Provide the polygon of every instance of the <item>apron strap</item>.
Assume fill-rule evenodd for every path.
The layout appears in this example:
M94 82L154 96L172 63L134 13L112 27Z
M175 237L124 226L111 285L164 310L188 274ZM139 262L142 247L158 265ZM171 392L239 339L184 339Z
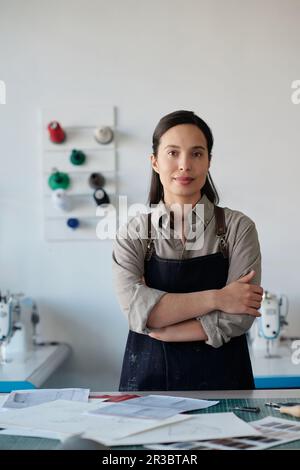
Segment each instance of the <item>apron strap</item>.
M226 231L225 214L224 209L220 207L215 205L214 208L216 223L216 235L219 239L219 248L224 257L224 258L228 258L228 247L227 243L225 239ZM154 243L151 235L151 211L148 215L148 232L147 249L145 259L149 261L151 257L154 250Z
M154 250L154 243L152 238L151 229L151 212L149 212L147 218L148 225L147 230L148 228L147 243L147 248L145 258L145 260L149 261L151 258L152 254Z
M216 223L216 234L219 239L219 246L220 250L224 257L224 258L228 258L228 247L227 243L225 239L226 232L225 213L224 208L215 205L214 208Z

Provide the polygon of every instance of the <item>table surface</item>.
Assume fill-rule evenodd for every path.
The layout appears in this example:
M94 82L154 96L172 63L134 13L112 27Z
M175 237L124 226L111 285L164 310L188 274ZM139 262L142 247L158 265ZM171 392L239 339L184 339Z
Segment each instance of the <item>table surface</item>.
M293 350L291 342L281 345L277 348L271 349L270 357L267 357L267 349L255 349L249 348L251 359L253 371L255 377L264 376L284 376L288 375L293 376L300 376L300 364L293 362L292 358L294 350Z
M37 346L25 353L16 353L12 356L11 361L0 365L0 392L8 392L14 389L20 389L40 387L62 363L69 355L71 351L70 345L63 343L59 343L54 345Z
M274 390L228 391L209 391L169 392L150 392L153 394L190 397L193 398L211 399L215 398L220 400L219 404L211 408L199 411L199 413L206 413L231 411L234 406L258 406L260 409L260 413L251 413L235 411L236 415L248 422L262 418L266 416L283 417L288 420L297 421L297 419L289 416L280 414L278 410L265 406L265 401L295 401L300 403L300 389L294 390ZM52 449L56 449L60 441L50 439L16 436L0 435L0 450L9 450L26 449L39 450L43 449L47 450ZM272 449L300 449L300 438L299 440L282 446L273 447ZM136 450L143 449L142 445L129 447L111 448L114 450ZM106 394L118 394L118 392L105 391L91 393L91 396ZM148 395L149 392L137 392L141 395Z

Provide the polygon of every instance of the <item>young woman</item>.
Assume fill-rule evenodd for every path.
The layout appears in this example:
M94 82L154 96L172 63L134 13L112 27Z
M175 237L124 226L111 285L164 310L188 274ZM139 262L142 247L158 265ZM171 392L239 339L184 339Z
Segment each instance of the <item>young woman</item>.
M263 291L260 286L261 270L261 257L257 233L254 222L241 212L217 206L219 199L209 172L212 154L213 138L210 128L200 117L189 111L177 111L162 117L153 134L152 177L149 199L152 212L134 217L119 230L114 244L113 257L113 267L117 296L129 323L129 333L123 363L120 384L121 391L146 390L191 390L250 389L255 388L245 333L259 314Z

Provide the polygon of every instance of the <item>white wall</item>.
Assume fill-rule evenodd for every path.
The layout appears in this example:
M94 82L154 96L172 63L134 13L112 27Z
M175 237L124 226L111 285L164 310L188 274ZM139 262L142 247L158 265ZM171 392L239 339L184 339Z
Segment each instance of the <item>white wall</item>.
M222 204L243 211L255 220L259 232L263 257L263 286L277 293L285 292L290 298L290 334L300 334L299 243L300 226L298 192L300 166L299 159L299 140L300 107L291 103L291 82L299 77L299 38L300 2L296 0L228 0L151 0L81 0L0 0L0 79L5 81L7 89L7 104L0 107L0 287L24 292L35 297L39 303L45 335L49 338L67 341L73 346L74 354L50 382L55 385L91 386L96 391L117 387L127 327L114 295L111 277L111 242L46 243L43 239L38 113L40 106L64 103L105 103L118 106L120 137L119 146L120 193L128 195L131 202L145 202L150 174L148 156L151 151L151 137L154 127L161 116L176 109L193 109L211 125L215 138L212 174L220 192Z

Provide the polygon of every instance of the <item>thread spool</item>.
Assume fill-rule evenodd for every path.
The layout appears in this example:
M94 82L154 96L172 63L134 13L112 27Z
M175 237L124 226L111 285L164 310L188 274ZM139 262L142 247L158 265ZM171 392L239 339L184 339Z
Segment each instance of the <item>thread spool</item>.
M94 172L96 173L92 173L89 177L89 184L91 188L95 189L103 187L105 184L105 180L104 176L100 173Z
M71 218L67 219L67 223L66 221L68 227L74 230L78 228L80 225L80 223L78 219L76 218Z
M110 201L109 197L103 188L97 188L94 192L93 196L97 206L110 203Z
M52 198L52 201L55 208L65 211L69 211L71 208L71 203L70 199L64 189L58 188L60 189L53 190L51 198Z
M58 144L59 144L65 141L66 137L66 136L65 132L61 126L58 121L52 121L48 124L47 128L49 133L49 137L51 141L52 142Z
M70 183L70 179L67 173L60 172L56 170L50 176L48 180L49 185L52 190L61 189L66 189L69 187Z
M108 126L103 126L94 130L94 136L97 142L104 145L108 144L113 141L114 135L113 130Z
M70 162L74 165L78 166L83 164L85 162L86 158L86 156L83 151L75 149L73 149L70 156Z

